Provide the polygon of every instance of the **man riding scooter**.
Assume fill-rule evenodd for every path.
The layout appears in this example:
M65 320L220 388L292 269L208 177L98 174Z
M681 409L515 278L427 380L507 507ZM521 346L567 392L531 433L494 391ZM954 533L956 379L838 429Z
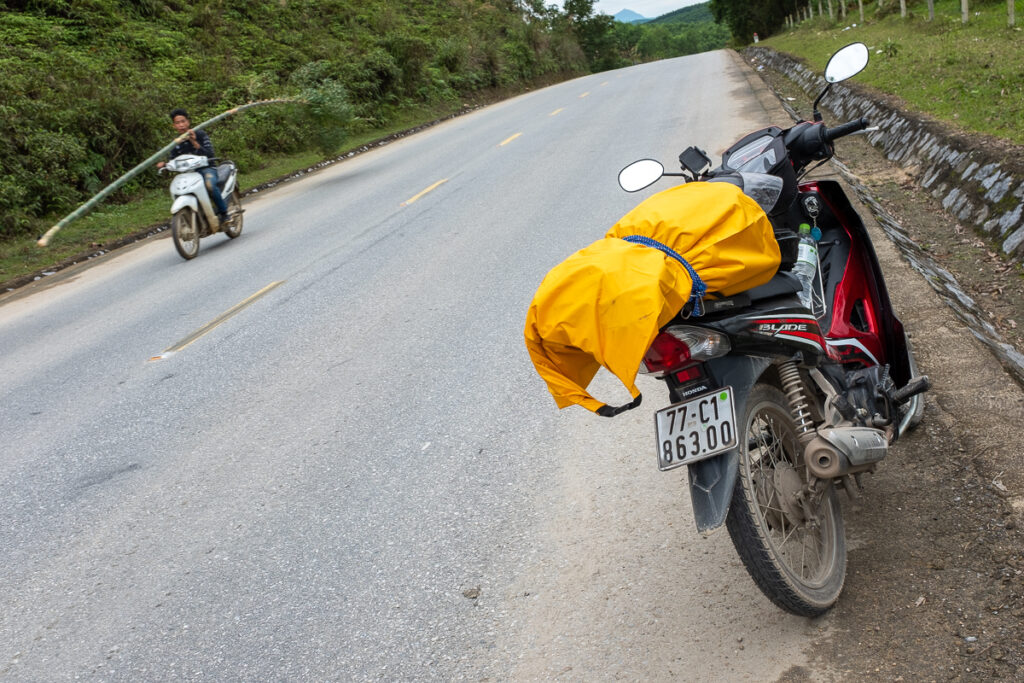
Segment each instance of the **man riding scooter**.
M209 135L204 130L192 130L190 118L184 109L179 108L171 111L170 116L174 128L180 134L187 134L188 138L176 145L169 154L170 159L187 154L205 156L212 159L215 154ZM216 209L218 218L221 224L225 223L228 219L226 203L218 186L218 176L216 168L212 166L196 169L203 177L206 189ZM166 162L157 162L157 168L163 168Z

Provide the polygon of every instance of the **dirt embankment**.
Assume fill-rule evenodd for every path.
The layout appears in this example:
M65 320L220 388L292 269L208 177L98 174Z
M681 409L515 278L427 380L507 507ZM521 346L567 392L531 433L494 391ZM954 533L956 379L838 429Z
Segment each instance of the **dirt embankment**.
M962 680L1019 679L1024 676L1024 485L1024 458L1021 453L1019 425L1024 424L1024 391L995 357L985 324L995 330L1011 353L1024 342L1024 280L1019 267L920 187L911 171L891 162L861 135L839 142L836 153L862 200L852 198L871 230L894 305L910 333L921 370L932 378L923 425L901 440L875 476L867 477L861 498L847 504L850 568L842 600L826 618L827 634L810 645L817 671L792 670L785 680ZM779 95L773 106L787 104L809 119L811 100L800 86L768 68L756 72ZM907 239L891 241L878 223L893 222ZM976 313L973 319L955 313L946 301L955 300ZM913 254L925 256L934 271L919 267ZM751 69L752 87L765 88ZM825 111L826 123L853 117L838 118ZM873 209L881 214L880 222L871 221ZM903 251L896 247L903 240L912 245Z

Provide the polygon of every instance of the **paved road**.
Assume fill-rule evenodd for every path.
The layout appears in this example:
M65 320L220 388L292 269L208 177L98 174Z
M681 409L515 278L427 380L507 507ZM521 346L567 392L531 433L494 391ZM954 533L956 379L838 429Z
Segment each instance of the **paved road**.
M780 613L756 593L723 533L704 540L695 533L681 473L658 474L651 449L651 410L665 402L656 382L644 383L647 409L606 421L579 409L558 412L529 365L521 335L526 306L547 269L598 237L640 198L618 191L614 176L626 162L649 155L670 163L681 148L696 142L713 154L766 120L729 53L717 52L582 78L526 95L459 118L248 201L244 236L234 242L210 237L192 263L180 260L168 239L156 239L0 302L0 596L0 677L14 680L267 679L656 678L771 679L804 659L801 650L815 626ZM603 376L594 392L613 401L626 393ZM192 334L247 299L239 311L185 345Z

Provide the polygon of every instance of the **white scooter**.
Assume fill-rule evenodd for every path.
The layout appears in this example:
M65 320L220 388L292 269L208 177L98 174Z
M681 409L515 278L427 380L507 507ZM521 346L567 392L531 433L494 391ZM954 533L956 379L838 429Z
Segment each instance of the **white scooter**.
M220 231L233 240L241 234L243 225L243 214L237 184L237 167L232 161L224 160L216 166L219 188L228 207L228 219L222 223L217 216L216 209L207 191L203 176L198 170L218 160L199 155L181 155L167 162L160 170L173 172L178 174L171 183L170 193L173 198L171 228L174 245L180 255L188 261L198 255L200 239Z

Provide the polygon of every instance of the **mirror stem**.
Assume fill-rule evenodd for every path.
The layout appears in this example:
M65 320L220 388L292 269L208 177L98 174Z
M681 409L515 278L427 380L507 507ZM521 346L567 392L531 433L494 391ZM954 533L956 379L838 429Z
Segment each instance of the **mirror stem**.
M832 83L828 83L824 89L814 102L813 105L813 120L816 122L820 122L824 119L818 109L819 104L823 98L830 90L832 86Z

